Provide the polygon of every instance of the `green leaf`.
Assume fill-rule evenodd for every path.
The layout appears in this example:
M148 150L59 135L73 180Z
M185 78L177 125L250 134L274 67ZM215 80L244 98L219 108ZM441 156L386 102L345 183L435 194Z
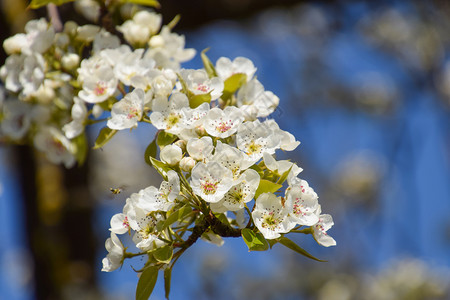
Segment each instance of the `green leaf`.
M197 95L190 93L191 94L189 97L189 104L191 108L195 108L204 103L210 103L211 101L211 97L210 93L204 94L199 94Z
M46 5L52 3L58 6L63 4L66 3L74 1L75 0L32 0L28 7L28 8L32 9L36 9Z
M109 127L103 127L100 131L100 132L97 138L94 146L93 149L97 149L103 147L117 132L117 130L110 129Z
M277 182L279 184L283 184L286 180L291 170L293 165L289 168L289 169L282 174Z
M87 156L88 148L87 138L85 133L83 133L71 140L72 143L75 147L75 157L77 161L79 166L83 165Z
M165 180L167 179L167 172L172 169L166 164L150 156L149 157L150 161L152 165Z
M171 260L173 255L173 249L172 247L167 245L156 249L153 253L153 256L158 262L167 263L165 264L170 263Z
M283 236L279 238L278 237L277 241L288 248L311 259L321 262L326 262L325 260L321 260L315 257L310 254L305 250L296 244L291 240Z
M170 290L171 286L171 277L172 267L171 267L164 269L164 281L165 295L166 299L169 299Z
M156 139L154 139L147 147L145 151L145 162L151 166L153 166L152 162L151 162L150 158L156 158L157 150Z
M130 3L140 5L152 7L156 8L160 8L160 5L158 1L156 0L121 0L120 3L127 4L125 3Z
M232 94L233 93L243 85L247 80L247 75L242 73L236 73L231 76L225 80L224 85L224 93L228 93Z
M248 228L244 228L241 232L244 241L247 245L249 249L249 251L265 251L269 249L269 244L262 234L260 232L256 233L252 231L252 230Z
M176 140L177 138L177 136L166 132L163 130L159 132L157 138L157 144L162 147L170 144Z
M150 266L143 271L140 277L137 285L136 294L136 300L148 300L155 286L157 280L158 274L158 267L156 266Z
M205 53L210 49L208 47L201 52L201 58L205 69L209 77L210 78L217 77L217 73L214 66L210 60Z
M261 193L274 193L279 189L283 186L282 185L268 180L262 179L261 178L260 183L255 193L255 194L254 198L257 199Z
M188 204L171 213L164 222L160 223L157 224L157 231L161 231L165 229L174 223L183 220L192 210L192 208Z

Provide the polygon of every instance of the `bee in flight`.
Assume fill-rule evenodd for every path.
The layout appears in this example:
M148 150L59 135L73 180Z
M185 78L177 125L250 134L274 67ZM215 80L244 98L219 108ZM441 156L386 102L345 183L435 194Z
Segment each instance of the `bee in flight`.
M110 191L112 194L113 195L117 195L121 193L125 188L125 186L121 186L116 188L111 187L110 190Z
M110 188L111 193L115 195L120 194L122 192L122 188Z

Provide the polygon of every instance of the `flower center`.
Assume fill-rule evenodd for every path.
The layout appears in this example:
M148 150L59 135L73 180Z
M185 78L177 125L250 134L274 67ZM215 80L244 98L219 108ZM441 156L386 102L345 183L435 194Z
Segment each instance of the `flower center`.
M106 86L104 82L98 82L96 85L95 89L94 90L94 94L97 96L101 96L105 94L107 89L106 90Z
M180 118L178 114L171 113L167 118L166 122L167 124L167 129L169 129L171 128L179 122Z
M203 191L206 195L214 194L215 193L217 189L218 181L214 182L208 180L202 183L201 182L201 186Z
M247 146L247 154L250 155L254 154L255 153L260 153L261 151L261 147L262 149L261 145L257 144L253 141Z
M138 110L136 108L130 107L128 112L127 117L128 119L132 119L138 117L139 115Z
M216 127L215 125L215 129L220 132L223 133L231 129L232 127L232 122L230 126L228 123L229 122L225 122L221 121Z
M196 88L196 90L206 93L209 91L209 87L208 86L203 84L199 84Z

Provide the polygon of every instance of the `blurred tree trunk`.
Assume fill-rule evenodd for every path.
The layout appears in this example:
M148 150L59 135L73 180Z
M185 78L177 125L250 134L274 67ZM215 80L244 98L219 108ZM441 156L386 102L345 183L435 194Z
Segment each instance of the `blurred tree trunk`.
M86 294L92 294L96 292L95 267L95 254L96 254L94 233L91 227L94 203L87 190L87 168L85 167L68 170L50 163L40 154L36 154L29 146L17 146L15 151L20 185L24 201L26 225L26 237L33 261L34 277L35 299L66 299L65 294L75 290ZM81 293L80 296L85 299Z

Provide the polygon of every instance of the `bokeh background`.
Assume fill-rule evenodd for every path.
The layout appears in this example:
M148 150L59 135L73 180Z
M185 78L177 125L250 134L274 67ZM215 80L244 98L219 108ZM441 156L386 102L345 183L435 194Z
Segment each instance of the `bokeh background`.
M325 264L309 260L277 245L271 251L249 253L242 240L230 238L219 248L201 241L189 249L173 270L171 299L371 299L450 299L450 1L363 1L161 0L161 11L166 24L178 13L182 18L175 31L186 35L186 46L201 50L210 47L208 55L214 63L221 56L250 58L258 69L256 75L266 88L280 97L280 106L272 115L282 128L294 134L302 143L294 152L280 153L279 158L290 158L305 169L301 175L318 192L323 211L333 216L336 225L328 232L337 240L337 247L323 248L306 236L290 236L316 257L328 260ZM142 161L144 150L155 134L150 127L141 126L132 132L121 132L100 151L91 151L85 167L68 170L50 164L39 154L24 146L0 145L0 299L133 299L137 276L130 266L139 265L139 261L132 261L113 273L100 272L110 217L120 211L128 195L152 184L158 185L160 180ZM22 30L27 19L45 15L45 10L25 10L27 2L19 0L1 0L1 39ZM163 279L160 277L151 299L164 299ZM201 68L201 60L197 57L183 67ZM123 193L113 196L109 187L122 187ZM67 5L60 10L69 17L73 6ZM91 128L91 139L95 140L96 128Z

